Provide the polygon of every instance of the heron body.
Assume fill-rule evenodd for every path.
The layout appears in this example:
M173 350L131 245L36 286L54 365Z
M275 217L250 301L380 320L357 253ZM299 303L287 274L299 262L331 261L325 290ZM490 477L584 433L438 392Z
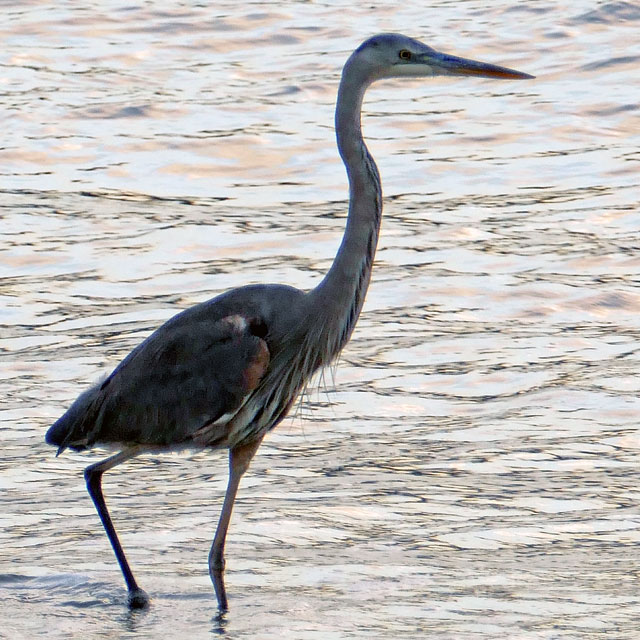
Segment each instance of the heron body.
M377 80L396 77L425 77L437 75L469 75L514 79L532 77L514 70L442 54L410 37L383 33L366 41L351 55L344 67L336 107L336 133L338 148L347 171L350 195L347 223L341 246L328 273L315 289L306 292L284 285L253 285L235 289L188 309L171 318L131 352L106 379L82 393L46 434L46 441L62 451L66 448L80 450L99 445L119 448L118 453L85 469L87 486L119 562L128 588L130 607L145 607L149 598L136 584L102 496L101 479L105 471L141 453L188 448L229 448L229 483L209 558L209 570L221 611L228 609L223 577L225 539L239 482L265 434L284 418L313 373L332 362L347 342L360 314L370 279L383 210L379 172L361 134L361 108L366 89Z

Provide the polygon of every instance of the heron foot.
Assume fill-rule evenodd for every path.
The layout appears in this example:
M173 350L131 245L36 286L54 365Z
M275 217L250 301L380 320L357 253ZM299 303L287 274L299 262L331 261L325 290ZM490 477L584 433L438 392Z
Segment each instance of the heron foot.
M218 603L218 609L221 616L228 611L228 604L224 582L222 575L219 575L214 582L214 587Z
M217 597L219 612L224 614L228 609L228 605L224 580L225 561L222 547L214 545L211 550L209 556L209 574Z
M130 609L144 609L148 607L150 602L149 597L144 590L138 588L133 590L129 591L127 604Z
M224 614L228 609L228 605L225 586L224 583L224 568L225 564L224 559L218 556L214 561L212 557L209 568L210 577L217 597L219 612Z

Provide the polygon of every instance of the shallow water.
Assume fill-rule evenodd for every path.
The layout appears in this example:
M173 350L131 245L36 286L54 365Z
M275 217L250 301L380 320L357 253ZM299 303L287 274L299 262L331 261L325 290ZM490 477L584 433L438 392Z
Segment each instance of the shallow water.
M637 638L640 549L638 325L640 265L638 223L640 4L620 2L549 3L409 2L401 3L236 3L156 5L22 3L18 9L2 7L1 104L8 117L0 158L0 385L0 414L4 452L0 466L0 638L125 638L377 638ZM331 262L344 226L345 177L333 144L332 111L340 67L351 49L377 31L402 31L449 52L511 66L539 76L533 81L446 80L380 85L368 95L364 127L386 187L385 220L373 280L360 323L334 374L329 371L291 417L266 439L242 485L227 545L229 613L219 621L205 563L227 478L224 453L143 456L107 474L104 489L135 574L154 602L148 612L127 613L121 575L84 486L81 470L101 453L56 455L42 440L46 429L83 387L107 371L158 324L186 306L247 282L280 282L311 288Z

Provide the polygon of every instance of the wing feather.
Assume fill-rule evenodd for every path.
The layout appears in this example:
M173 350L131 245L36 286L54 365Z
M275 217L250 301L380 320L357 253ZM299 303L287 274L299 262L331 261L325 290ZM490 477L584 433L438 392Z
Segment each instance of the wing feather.
M262 319L235 314L214 321L176 322L165 325L165 330L154 333L125 359L108 378L81 395L69 409L51 428L46 440L61 447L84 448L93 444L130 443L165 446L188 442L196 431L237 410L258 384L266 371L270 360L269 349L264 339L266 328Z

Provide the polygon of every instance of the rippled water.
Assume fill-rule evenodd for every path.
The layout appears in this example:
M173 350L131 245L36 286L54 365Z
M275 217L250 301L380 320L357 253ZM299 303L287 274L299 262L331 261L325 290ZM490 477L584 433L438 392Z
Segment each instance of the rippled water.
M291 2L143 4L33 2L2 6L0 73L5 126L0 156L0 381L3 457L0 463L0 638L204 638L221 634L236 638L638 638L640 545L639 255L640 4L628 2L410 2L401 3ZM372 32L403 31L444 50L536 73L536 81L438 80L372 88L366 105L365 132L380 166L386 193L384 228L365 312L332 380L331 374L265 442L243 482L227 545L230 613L220 622L205 564L227 477L224 453L143 456L106 475L105 492L138 580L154 599L148 612L127 613L121 575L84 486L81 470L102 453L56 455L43 441L44 431L85 385L110 368L157 325L178 310L238 284L277 281L311 288L331 262L344 224L345 176L334 148L331 114L340 67L351 49Z

